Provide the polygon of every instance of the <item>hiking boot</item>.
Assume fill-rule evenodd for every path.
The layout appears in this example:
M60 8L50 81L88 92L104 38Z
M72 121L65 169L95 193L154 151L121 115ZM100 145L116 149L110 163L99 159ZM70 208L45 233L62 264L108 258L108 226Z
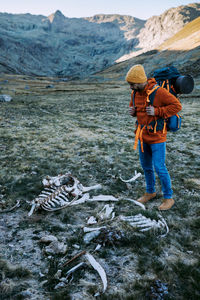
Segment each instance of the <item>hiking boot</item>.
M174 205L175 201L172 199L163 199L163 203L157 208L160 210L168 210Z
M145 193L143 196L136 200L139 201L137 202L143 203L143 204L156 197L156 193Z

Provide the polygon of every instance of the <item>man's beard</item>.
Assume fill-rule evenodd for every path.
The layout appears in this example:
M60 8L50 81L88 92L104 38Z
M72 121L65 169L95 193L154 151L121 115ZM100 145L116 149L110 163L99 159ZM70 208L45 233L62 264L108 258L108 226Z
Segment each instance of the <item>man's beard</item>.
M140 92L141 92L144 88L139 87L133 90Z

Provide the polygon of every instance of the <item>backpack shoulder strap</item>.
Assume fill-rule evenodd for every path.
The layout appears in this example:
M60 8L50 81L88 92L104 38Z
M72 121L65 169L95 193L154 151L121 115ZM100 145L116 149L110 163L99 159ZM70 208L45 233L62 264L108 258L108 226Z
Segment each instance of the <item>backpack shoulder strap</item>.
M155 84L151 90L146 94L148 94L147 98L147 102L152 105L153 105L154 100L157 90L161 87L157 84Z
M133 90L131 94L131 99L133 107L135 106L135 97L136 91Z

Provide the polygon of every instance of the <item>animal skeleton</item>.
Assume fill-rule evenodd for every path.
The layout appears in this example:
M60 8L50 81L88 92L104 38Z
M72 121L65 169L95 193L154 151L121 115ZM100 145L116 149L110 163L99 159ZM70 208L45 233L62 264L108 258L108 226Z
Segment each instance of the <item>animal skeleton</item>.
M101 188L100 184L88 187L83 186L78 180L78 179L73 176L69 173L68 173L54 177L47 176L42 182L44 186L44 190L39 194L39 196L32 201L32 206L28 216L32 215L35 209L39 208L39 207L47 211L54 211L62 209L69 206L74 205L81 204L87 201L119 201L115 197L108 195L100 195L90 198L88 191Z
M156 221L146 217L141 214L138 214L134 216L120 216L120 219L129 223L132 227L137 228L138 228L140 232L143 232L148 231L152 229L166 229L166 233L160 236L164 237L169 231L167 224L163 217L160 215L159 214L160 220Z

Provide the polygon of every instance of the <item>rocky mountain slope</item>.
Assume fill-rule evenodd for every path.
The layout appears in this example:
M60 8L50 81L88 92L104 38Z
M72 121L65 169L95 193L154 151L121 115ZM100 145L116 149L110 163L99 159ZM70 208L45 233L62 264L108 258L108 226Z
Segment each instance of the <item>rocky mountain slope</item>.
M151 51L148 51L139 55L118 63L95 74L89 76L88 80L109 81L113 81L115 82L119 80L125 82L125 76L128 70L132 65L137 64L143 64L147 73L148 77L152 76L154 70L160 68L168 66L173 65L179 69L182 74L189 74L196 78L196 79L200 77L200 16L194 20L186 25L177 33L171 38L166 41L159 46L159 48Z
M75 76L80 77L102 69L110 65L119 57L132 49L135 42L134 38L143 26L145 21L140 20L129 17L127 21L129 25L129 30L133 33L131 38L127 41L117 21L117 16L112 18L116 21L97 23L81 18L66 18L60 11L56 11L56 13L51 15L47 18L43 16L22 15L0 14L0 21L2 25L0 31L0 46L1 52L0 59L1 71L6 71L36 75L62 76L66 76L70 78ZM126 24L126 17L121 16L122 24Z
M117 61L126 59L138 51L143 52L156 47L160 43L171 36L179 30L186 24L200 15L200 3L196 3L171 9L159 16L155 16L146 21L129 16L111 15L99 15L89 18L67 18L59 10L48 17L40 15L36 16L30 14L16 15L4 13L0 13L0 72L9 73L25 74L43 76L57 76L64 77L68 79L85 77L91 74L102 70L112 65Z
M144 28L142 28L138 36L139 43L133 51L117 60L117 62L123 61L132 57L136 56L140 54L154 49L173 36L178 32L188 23L200 16L200 3L195 3L185 6L180 6L176 8L172 8L168 10L159 16L153 16L146 21Z
M159 46L159 50L189 50L196 47L200 45L200 17L196 18L196 19L189 23L187 25L171 38L167 40L162 44Z

